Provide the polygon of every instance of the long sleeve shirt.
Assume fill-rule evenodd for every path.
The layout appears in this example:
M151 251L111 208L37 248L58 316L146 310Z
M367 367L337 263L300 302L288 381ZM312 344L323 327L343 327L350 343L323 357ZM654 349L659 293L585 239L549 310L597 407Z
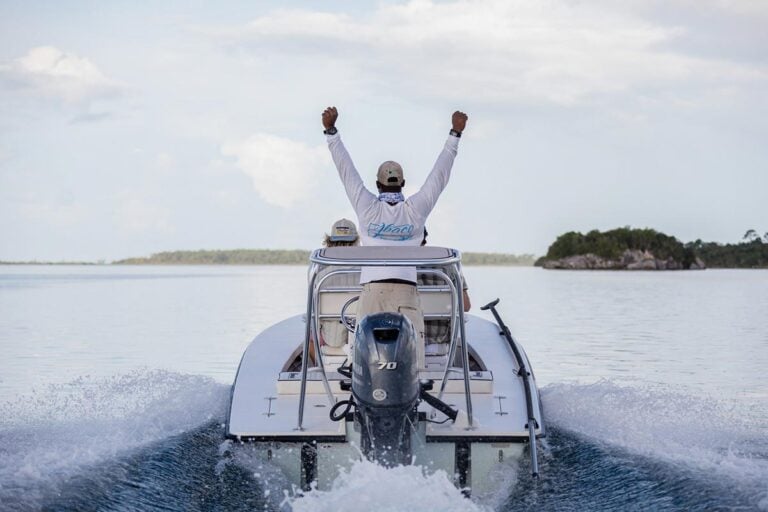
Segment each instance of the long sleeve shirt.
M426 219L434 207L440 195L447 185L457 151L459 138L450 135L425 182L419 190L404 201L391 205L381 200L365 187L362 180L338 133L326 136L331 154L348 197L357 215L360 240L362 246L419 246L422 240ZM361 284L386 279L399 279L417 283L416 269L412 267L363 267L361 274Z

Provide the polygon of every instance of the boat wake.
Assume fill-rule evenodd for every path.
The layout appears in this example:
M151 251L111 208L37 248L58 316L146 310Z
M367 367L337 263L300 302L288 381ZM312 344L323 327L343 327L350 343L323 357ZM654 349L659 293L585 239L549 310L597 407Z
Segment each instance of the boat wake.
M549 462L557 467L570 457L581 458L573 461L577 470L568 479L576 483L580 477L602 479L601 484L616 485L615 496L604 488L600 497L604 500L630 498L628 505L646 502L650 507L662 509L712 509L736 507L768 510L768 404L725 401L682 393L677 389L664 385L628 386L605 380L590 385L568 384L549 385L542 390L546 419L551 428ZM542 474L554 479L552 474L543 469Z
M236 466L257 481L265 502L271 510L291 511L334 512L347 507L352 503L361 510L398 511L408 510L477 512L494 510L502 503L517 480L517 461L511 460L489 475L493 482L493 491L481 496L474 495L470 502L454 484L452 477L442 471L429 473L419 466L401 466L387 468L367 460L352 460L348 469L342 468L330 489L325 491L314 488L304 493L294 485L282 474L277 466L266 462L258 456L251 445L225 441L219 449L228 456L220 463L219 472L223 467Z
M147 370L105 379L83 378L68 384L37 390L0 406L0 510L142 510L162 508L177 510L337 510L350 507L375 510L528 510L619 510L630 509L687 510L725 509L768 510L768 447L764 403L751 408L680 393L661 386L637 387L602 381L592 385L558 384L543 387L542 394L549 430L541 459L541 481L532 482L525 459L497 475L497 494L466 500L445 473L426 474L418 467L383 468L369 462L358 462L339 476L328 491L311 490L300 498L289 489L275 467L258 463L246 445L224 441L223 421L229 401L229 387L203 377Z
M110 478L119 478L123 471L103 466L111 461L214 420L220 422L226 410L229 388L204 377L183 375L160 371L138 371L129 374L106 378L82 378L63 385L53 385L19 396L11 402L0 403L0 502L3 510L33 510L42 508L58 495L68 495L68 489L82 487L87 480L89 489L110 486Z
M442 471L427 475L420 466L400 466L392 468L386 468L368 461L358 461L352 465L349 471L342 471L329 491L312 490L301 497L288 500L292 510L296 512L334 512L347 507L352 503L361 510L372 510L390 512L397 512L405 510L464 512L491 511L491 507L468 500L453 484L446 473Z

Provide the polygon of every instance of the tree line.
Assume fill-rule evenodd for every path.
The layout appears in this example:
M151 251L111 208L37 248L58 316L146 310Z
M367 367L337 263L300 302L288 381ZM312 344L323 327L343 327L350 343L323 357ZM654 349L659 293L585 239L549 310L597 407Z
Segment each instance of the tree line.
M311 251L302 250L237 249L234 250L208 250L160 252L147 257L129 258L112 262L116 264L220 264L243 265L307 265ZM464 265L473 265L532 266L535 260L535 256L530 254L516 255L512 254L467 252L462 254L462 261Z
M761 238L754 229L750 229L744 235L741 242L736 244L720 244L713 242L703 242L699 239L686 245L710 267L717 268L768 268L768 231Z
M674 237L649 228L639 229L624 227L603 232L592 230L585 234L573 231L561 235L549 247L546 255L543 259L560 259L576 255L593 254L608 259L618 259L627 250L647 251L659 259L673 259L681 263L687 269L698 257L710 268L741 268L768 267L768 231L762 239L755 230L748 230L739 244L723 244L698 240L684 244Z
M184 251L171 251L156 253L148 257L129 258L112 262L116 264L222 264L242 265L259 264L263 265L278 264L307 264L310 252L305 250L281 250L259 249L235 249L233 250L206 250Z

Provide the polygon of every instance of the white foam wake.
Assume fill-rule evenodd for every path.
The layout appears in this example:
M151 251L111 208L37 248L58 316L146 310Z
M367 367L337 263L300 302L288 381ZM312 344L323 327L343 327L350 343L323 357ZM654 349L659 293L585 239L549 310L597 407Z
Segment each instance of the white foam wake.
M110 459L115 456L191 429L212 420L223 418L228 398L228 387L203 377L183 375L161 371L144 371L107 378L82 378L64 385L54 385L32 391L0 405L0 501L6 503L21 499L26 506L31 506L81 468Z
M576 384L556 384L545 387L542 392L546 421L550 424L590 439L595 442L615 446L632 453L673 464L718 478L726 478L756 497L759 506L768 508L768 428L765 421L768 403L744 403L687 394L669 386L655 385L632 387L605 380L590 385Z
M357 510L374 510L384 512L400 512L408 510L451 512L477 512L491 510L487 507L475 503L464 497L459 489L451 481L445 472L440 471L430 474L418 466L400 466L393 468L386 468L363 459L354 463L348 471L343 470L328 491L311 490L301 497L288 499L286 503L295 512L337 512L351 507Z

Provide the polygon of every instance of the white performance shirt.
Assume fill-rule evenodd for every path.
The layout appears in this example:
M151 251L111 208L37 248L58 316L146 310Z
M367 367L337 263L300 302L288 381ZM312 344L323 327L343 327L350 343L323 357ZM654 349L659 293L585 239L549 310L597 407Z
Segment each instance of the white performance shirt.
M438 198L447 185L457 151L459 138L450 134L433 168L420 190L403 201L393 205L378 200L378 196L367 190L338 133L326 137L332 157L349 199L358 217L358 229L362 246L419 246L422 242L426 219L434 207ZM361 284L386 279L400 279L416 283L417 279L415 267L364 267L361 272Z

